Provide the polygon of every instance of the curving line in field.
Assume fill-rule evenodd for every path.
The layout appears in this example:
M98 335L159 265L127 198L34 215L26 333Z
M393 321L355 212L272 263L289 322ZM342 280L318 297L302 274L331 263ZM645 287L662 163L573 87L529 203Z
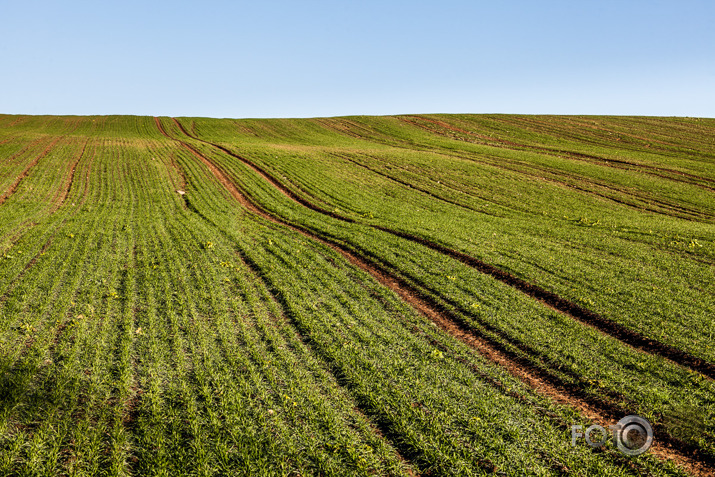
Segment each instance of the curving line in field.
M351 158L345 154L331 153L331 155L350 162L355 165L365 169L384 178L408 188L418 191L432 198L464 209L469 211L497 217L497 215L483 210L477 209L461 203L439 196L428 190L419 187L415 185L374 169ZM484 200L483 198L460 191L466 195Z
M630 170L635 167L665 171L701 180L709 180L695 175L678 171L613 159L608 159L576 152L544 148L476 134L453 126L447 125L452 130L478 137L486 142L467 141L482 145L516 151L534 150L541 154L555 157L575 159L606 166L626 170ZM558 180L537 176L546 180L623 205L660 214L694 220L715 219L715 216L693 209L689 209L682 206L632 194L636 199L660 206L667 210L650 207L627 201L586 189L580 188ZM435 146L428 146L402 139L383 137L379 139L373 136L361 136L357 133L351 132L345 127L339 127L324 120L318 123L323 126L342 134L352 137L394 147L404 148L412 151L421 150L435 153L444 154L466 160L475 161L470 157L445 151ZM424 129L428 132L454 139L465 141L465 139L443 134L428 127L406 119L412 117L432 121L436 121L418 116L400 116L396 118L416 127ZM666 179L715 191L715 187L710 187L700 183L647 171L640 171L648 174ZM512 172L525 173L518 169L510 168L498 163L489 163L495 167L499 167ZM623 194L624 190L609 188ZM448 124L437 120L438 124ZM672 209L676 213L668 213ZM190 135L197 140L201 139ZM682 211L680 216L677 211Z
M424 238L404 232L377 225L362 224L420 244L451 257L516 289L548 306L592 327L633 347L648 353L666 358L678 364L703 374L711 379L715 379L715 364L706 361L687 352L648 337L559 296L555 293L533 284L499 268L469 255ZM358 223L355 220L317 206L291 190L259 166L224 147L189 135L179 122L174 119L177 125L187 136L213 146L246 164L290 199L315 211L348 223ZM225 181L231 182L223 175Z
M715 188L692 180L651 172L652 170L674 174L702 181L715 183L715 181L695 175L671 169L657 167L615 159L611 159L580 153L516 143L511 141L484 136L455 127L444 122L417 116L409 116L430 122L451 130L477 137L488 142L480 142L476 144L517 151L535 151L540 154L556 157L574 159L590 163L629 171L634 169L647 169L638 172L704 189L715 192ZM644 195L630 193L624 190L595 183L599 186L630 197L654 206L650 207L641 205L591 190L579 187L557 179L538 176L540 178L589 194L604 198L626 206L661 214L693 220L706 220L711 221L715 219L715 215L700 210L687 208L680 205L660 200ZM465 139L450 136L406 118L400 117L403 121L437 135L459 140L467 141ZM489 164L515 172L523 173L525 171L495 163ZM451 152L449 156L475 161L468 156L460 155L456 156ZM576 178L582 182L584 178ZM663 210L654 207L661 207Z
M74 217L80 209L80 207L75 207L71 214L61 220L54 228L41 248L23 268L13 280L11 284L0 297L0 306L4 303L12 292L19 284L21 280L36 263L39 259L50 247L53 239L70 217ZM85 143L81 152L73 165L68 183L61 194L61 201L57 201L50 210L50 214L54 213L64 204L70 191L71 187L74 182L75 171L84 153L89 140L89 138ZM18 241L26 231L38 225L38 222L28 222L27 226L14 235L10 242L12 247ZM87 189L89 182L89 171L91 164L88 164L87 176L84 188L85 192L80 205L86 201Z
M616 134L620 136L624 136L629 137L640 140L644 142L661 144L661 145L678 148L683 146L679 146L678 144L662 141L655 139L624 132L613 129L609 129L605 127L600 127L573 119L568 118L566 122L575 124L580 127L606 132L610 134Z
M40 138L35 140L28 143L24 146L18 151L7 157L2 159L3 162L8 163L12 162L12 161L26 152L30 149L38 145L41 145L43 142L46 143L46 138ZM6 142L8 141L3 141Z
M479 164L484 164L511 172L523 174L531 178L536 178L591 195L629 207L640 210L690 220L715 220L715 214L709 213L656 199L644 194L642 195L604 184L597 181L588 179L573 173L557 172L535 166L511 162L542 173L549 173L555 177L528 173L524 170L517 167L509 166L504 163L483 161L483 159L490 156L482 156L480 161L468 156L447 154L450 157L454 157ZM621 198L591 189L586 188L559 178L559 176L596 187L625 197ZM646 204L625 200L626 197Z
M485 145L518 151L531 150L557 157L564 157L591 162L595 161L608 166L628 170L632 168L646 169L642 172L662 178L695 186L715 192L715 188L697 181L715 184L715 180L673 169L632 162L620 159L606 158L599 156L572 151L551 148L519 143L507 140L481 135L435 119L414 115L410 116L396 117L402 121L437 135L445 137L455 138L444 134L437 130L418 123L407 118L419 119L458 133L465 134L483 140ZM671 175L658 174L657 172L671 174ZM675 174L684 178L674 177Z
M271 280L267 278L265 274L257 263L251 259L241 250L235 250L243 263L256 279L263 283L268 294L281 311L280 318L290 325L294 329L298 339L322 362L327 361L326 356L315 348L305 330L293 317L289 310L289 305L281 295L274 292L276 288ZM409 454L410 449L406 449L388 428L378 421L370 417L364 405L359 402L350 391L349 386L344 385L330 365L326 363L323 367L335 378L335 382L340 386L348 388L348 394L353 397L354 412L364 418L373 432L388 443L405 466L408 475L413 477L416 475L414 471L415 463L405 456ZM252 212L278 225L287 226L295 231L302 232L282 222L254 207L252 203L238 201ZM315 240L314 236L303 234L310 239Z
M635 135L629 132L608 129L578 122L573 119L578 117L558 117L561 122L553 121L546 121L538 116L521 116L508 118L504 116L498 119L501 123L535 128L539 132L577 140L599 146L611 147L615 145L621 148L637 151L650 152L652 143L668 147L656 147L654 153L662 152L670 154L684 154L691 155L695 150L689 147L672 143L667 143L655 139ZM613 137L607 137L586 131L586 128L597 131L601 131ZM635 141L631 142L627 139L640 141L647 144L639 144ZM672 172L678 173L680 171L670 170ZM621 141L624 137L627 141Z
M526 175L531 178L537 178L567 188L588 194L632 208L644 211L692 220L715 220L715 215L690 209L636 194L628 193L620 189L593 181L588 181L581 177L571 174L561 174L576 181L586 182L596 187L628 196L636 200L654 205L651 207L634 202L629 202L605 193L598 192L593 189L588 189L569 182L552 177L541 175L528 174L523 170L495 162L478 161L470 157L447 155L449 157L485 165L507 171ZM354 160L343 154L332 153L335 157L339 157L385 178L411 189L416 190L436 199L476 212L494 216L498 215L470 207L466 205L440 197L429 191L380 171ZM502 207L509 207L505 205L457 188L442 185L467 196L492 203ZM537 167L526 166L537 170L541 170ZM656 208L656 206L662 207L666 211ZM673 213L667 213L667 210L673 210ZM308 194L303 190L303 194Z
M504 366L527 383L543 390L550 386L549 380L541 379L521 366L514 366L511 359L502 357L503 352L509 353L503 348L499 350L481 338L465 323L456 323L439 310L440 305L421 297L419 291L414 289L403 279L376 263L347 249L342 245L320 236L305 228L285 221L267 212L240 191L223 170L189 145L168 135L157 119L157 126L166 137L178 142L206 165L218 182L222 184L236 201L252 213L280 226L286 227L304 236L312 241L318 242L330 248L344 257L353 265L368 273L382 285L390 289L416 310L437 324L446 331L472 347L492 361ZM285 313L287 305L280 297L273 294L271 284L265 282L259 266L253 262L244 254L239 252L239 256L251 271L264 281L271 295ZM555 388L551 388L546 394L554 397L559 396L558 401L572 403ZM291 324L304 339L306 338L298 325L291 319ZM389 429L385 429L374 423L383 435L390 435ZM399 443L390 439L393 448L397 448ZM588 406L589 414L594 415L592 407ZM365 412L357 405L361 413ZM399 456L409 462L403 455ZM615 417L615 413L610 413Z
M574 407L587 417L607 422L616 421L624 412L623 408L603 398L590 396L580 387L566 382L542 368L536 366L517 354L495 339L479 332L462 318L425 294L394 271L367 256L349 248L337 241L317 234L306 227L291 223L268 212L237 188L228 175L217 165L187 144L166 134L157 118L157 126L165 136L184 145L211 170L215 177L231 194L238 202L252 212L276 224L287 227L303 235L309 239L326 245L398 295L401 299L452 336L470 346L489 360L503 367L537 392L552 399L560 404ZM715 471L715 461L707 457L701 460L693 456L698 455L698 448L672 437L663 429L656 427L660 431L659 440L651 449L653 453L665 459L672 459L704 476ZM246 160L218 145L198 139L219 149L249 164ZM482 264L508 276L512 275L486 264ZM183 132L190 137L178 121L174 120ZM281 186L281 190L287 195L293 193ZM451 252L460 253L444 247L443 253ZM578 307L565 300L559 299L563 302ZM256 165L251 167L260 174ZM476 263L483 263L469 256ZM379 229L393 233L389 229ZM498 334L499 330L489 330ZM351 221L338 216L342 220Z
M239 190L222 170L207 158L188 144L169 135L165 130L159 119L155 118L156 123L161 133L166 137L177 142L205 165L210 171L214 177L230 194L240 205L250 212L280 226L287 227L302 234L309 239L321 242L335 250L340 251L336 247L318 237L273 216L264 211L251 201ZM288 318L288 305L282 298L273 292L274 287L272 283L267 280L259 265L252 260L241 250L237 250L237 254L243 263L254 276L263 283L272 300L278 305L283 314L282 319L286 320L296 331L300 340L306 344L315 353L319 354L310 343L310 339L306 336L300 326L293 320ZM360 404L356 402L356 412L364 416L371 426L376 434L390 442L390 446L395 450L399 459L405 462L407 466L412 467L414 463L401 454L399 441L385 436L390 434L388 430L370 418ZM325 367L335 378L337 383L341 383L329 366ZM189 207L204 219L210 222L207 218L194 209ZM185 180L184 171L179 171L181 175ZM409 468L407 473L414 475Z
M9 142L17 139L16 137L12 136L10 137L8 137L2 140L0 140L0 145L2 145Z
M157 126L166 137L178 142L205 165L238 203L254 214L280 226L286 227L301 234L312 241L318 242L330 248L344 257L353 265L368 273L381 284L394 292L414 309L432 321L449 334L470 346L491 361L499 364L528 385L558 402L576 407L587 416L602 420L609 419L616 423L619 410L605 400L595 401L578 387L564 381L537 367L492 338L482 336L461 318L453 313L442 310L443 306L421 292L391 270L361 254L356 253L339 243L318 235L306 228L288 222L267 212L240 191L225 172L213 162L189 145L170 136L157 121ZM239 252L240 259L259 277L263 277L259 266L249 260L247 256ZM288 304L270 292L285 313ZM376 423L381 435L391 435L389 430ZM290 320L299 334L304 337L299 325ZM393 448L399 451L399 442L390 439ZM523 352L534 354L534 351L521 346ZM266 283L269 292L273 288L270 283ZM495 328L488 331L499 333ZM499 383L491 383L499 388ZM409 462L403 455L399 457ZM518 347L513 341L510 345ZM573 397L578 395L578 401ZM410 449L404 449L406 454ZM358 406L361 412L365 412Z
M47 155L50 151L62 138L61 136L53 141L50 145L31 162L25 168L14 182L7 191L0 195L0 205L2 205L17 189L24 178L28 175L30 170L43 158Z
M55 229L40 250L25 266L18 276L13 280L13 284L0 297L0 305L6 301L9 294L14 288L20 280L37 261L41 255L48 249L55 234L60 229L67 219L66 217ZM84 152L86 146L89 140L87 140L80 154L72 167L69 184L60 191L58 195L58 199L53 201L53 204L49 211L50 215L54 213L65 201L72 183L75 169ZM10 247L14 246L22 237L26 232L36 226L40 222L32 221L28 221L20 225L19 230L9 239ZM23 176L18 179L14 185L12 192L16 190L20 182L26 175L32 165L29 165ZM36 164L42 156L43 157L54 144L51 144L46 151L33 161ZM9 197L9 193L5 199L0 198L0 204Z
M88 138L83 145L82 149L75 160L71 166L70 174L66 184L61 191L58 198L55 202L54 206L51 210L51 213L55 211L64 204L71 189L74 182L75 174L76 169L86 150L86 148L89 142Z

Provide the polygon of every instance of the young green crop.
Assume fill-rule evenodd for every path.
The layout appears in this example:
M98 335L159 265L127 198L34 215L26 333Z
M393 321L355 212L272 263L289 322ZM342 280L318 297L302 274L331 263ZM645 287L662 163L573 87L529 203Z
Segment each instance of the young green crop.
M0 259L0 475L462 475L587 474L600 475L684 475L676 465L650 454L628 459L610 446L600 452L571 442L570 425L594 423L574 409L554 402L428 319L383 284L322 242L326 239L389 270L417 292L547 379L581 389L585 400L602 398L614 409L646 415L663 433L690 432L682 440L705 457L713 455L713 382L657 356L636 351L435 250L372 226L401 230L453 247L498 265L646 333L683 326L670 312L681 309L692 321L693 337L655 336L694 352L691 339L703 339L708 285L701 275L710 256L710 221L661 213L680 203L679 215L707 211L709 202L691 193L692 183L651 189L648 176L603 170L589 163L571 167L566 159L534 151L543 144L583 153L583 142L596 134L567 119L552 118L554 129L572 127L582 132L575 140L519 128L512 138L527 144L517 151L459 141L417 127L403 118L346 118L303 120L180 120L186 131L239 152L275 176L296 195L331 212L332 217L295 203L237 158L189 137L172 120L135 117L0 117L0 158L11 157L28 145L26 152L2 164L2 184L12 185L23 170L55 140L54 148L32 166L0 209L4 258ZM419 120L446 122L459 129L509 130L523 118L436 116ZM647 200L661 211L650 214L593 195L603 184L634 189L617 197ZM651 127L658 142L671 142L662 123L610 120L606 127L642 137ZM663 149L678 155L690 144L706 157L710 150L691 133ZM639 327L636 314L614 317L623 303L653 310L651 321ZM690 152L683 163L669 156L667 167L695 171L699 156ZM236 189L275 217L271 220L236 201ZM652 161L637 143L626 148L634 161ZM644 278L631 298L621 296L635 273ZM532 177L537 173L591 189L584 191ZM703 246L663 245L659 234ZM612 154L617 147L606 141L594 154ZM691 422L692 408L703 414L702 422ZM566 205L573 208L565 219L558 216ZM589 274L603 287L591 290ZM675 294L667 299L651 285ZM299 225L304 235L282 223ZM563 205L554 200L563 189ZM687 277L693 290L682 289Z

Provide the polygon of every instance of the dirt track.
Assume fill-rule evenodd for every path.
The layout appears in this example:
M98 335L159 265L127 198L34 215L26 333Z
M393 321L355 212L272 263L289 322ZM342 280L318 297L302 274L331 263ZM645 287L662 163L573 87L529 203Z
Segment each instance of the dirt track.
M369 225L376 229L421 244L441 253L449 256L518 290L560 312L589 325L633 347L648 353L666 358L678 364L703 374L711 379L715 379L715 365L676 348L645 336L540 287L469 255L414 235L380 226ZM354 220L317 206L287 187L259 166L223 147L191 136L176 119L172 120L186 136L210 145L243 162L290 199L319 213L350 223L355 223ZM224 180L229 181L224 174Z
M46 147L43 152L39 154L36 158L27 165L7 191L0 195L0 205L4 203L17 189L24 178L26 178L32 168L37 165L38 162L47 155L50 151L63 137L59 137Z
M179 143L204 163L214 176L239 203L252 212L276 224L287 227L334 250L355 266L368 273L381 284L389 288L420 313L459 340L469 345L489 360L502 366L538 393L546 396L560 404L573 407L583 415L598 422L612 424L625 414L623 409L605 400L595 400L587 396L584 392L533 366L495 340L481 335L454 313L446 310L438 303L384 265L337 242L321 236L306 228L286 221L269 213L238 189L228 174L216 164L188 144L167 134L159 119L155 118L157 126L163 135ZM619 339L638 341L635 337L629 336L630 330L618 331L612 322L542 289L467 255L404 233L404 238L418 241L480 270L581 321L593 320L592 325L596 327L609 325L604 331ZM664 459L674 460L694 475L713 475L715 471L715 462L703 461L694 457L695 449L680 441L661 435L651 449L652 453ZM206 143L240 160L247 165L291 199L312 209L338 219L350 222L355 222L317 207L287 188L262 169L224 147L194 137L187 132L177 120L173 120L182 132L190 138ZM642 337L644 350L658 354L667 352L667 346ZM376 227L381 230L401 236L398 232ZM713 377L711 368L709 376Z

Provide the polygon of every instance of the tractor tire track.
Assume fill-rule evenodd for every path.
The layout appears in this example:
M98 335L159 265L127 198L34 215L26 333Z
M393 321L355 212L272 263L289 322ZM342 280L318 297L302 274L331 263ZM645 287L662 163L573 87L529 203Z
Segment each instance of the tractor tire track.
M496 157L488 156L482 156L481 161L468 156L457 156L449 154L448 157L454 157L478 164L484 164L510 172L524 175L530 178L535 178L577 191L638 210L674 217L682 218L687 220L710 221L715 220L715 214L685 207L653 198L646 194L640 194L615 187L571 173L559 172L520 162L511 162L507 165L498 161L487 162L484 158L496 159ZM530 173L523 169L516 167L517 165L535 171L534 173ZM591 186L592 188L576 185L579 183ZM598 192L596 188L604 189L606 192ZM570 179L574 182L569 182L565 179ZM611 195L605 193L610 191Z
M373 433L386 442L394 451L397 457L402 463L408 476L413 477L419 475L414 471L417 467L413 457L414 451L401 445L399 437L387 426L374 417L374 413L364 407L350 389L351 385L346 385L340 378L342 371L339 367L333 364L333 359L315 345L310 336L309 330L296 318L295 314L275 283L265 273L258 263L248 256L244 250L236 248L236 253L243 264L257 280L262 283L267 294L280 311L280 315L274 319L289 325L295 331L296 337L319 362L323 363L323 367L333 378L336 384L342 388L348 388L346 394L350 397L354 412L362 418L368 425ZM258 210L251 207L250 211L265 218L278 225L284 226L287 224L274 220L273 216L265 216ZM315 240L312 236L305 235L310 239ZM292 230L300 231L289 226Z
M50 213L55 211L64 204L71 189L74 182L75 174L76 169L80 161L85 154L86 148L89 142L88 138L83 145L82 149L76 159L72 164L70 174L65 186L63 188Z
M178 139L171 137L165 130L159 119L154 119L162 135L178 143L203 163L210 171L214 177L230 194L241 206L253 214L281 227L286 227L301 234L311 240L320 242L334 249L330 244L294 226L276 218L254 205L233 183L224 172L211 161L189 145ZM311 339L306 335L307 331L295 318L290 310L290 306L281 294L276 292L277 288L264 272L258 263L253 260L241 249L236 249L237 255L246 268L262 283L272 300L281 310L281 319L292 325L296 332L299 340L303 343L325 363L325 369L332 374L336 382L342 387L341 381L335 373L335 368L325 361L324 355L311 344ZM405 464L408 475L415 476L414 470L415 466L414 462L403 455L406 449L401 445L390 429L371 418L369 410L364 409L355 399L355 412L363 417L377 435L388 442L389 446L395 451L398 458ZM214 222L192 207L189 207L211 225L218 226ZM179 169L180 176L186 181L185 174Z
M219 149L225 153L239 160L254 171L259 174L262 178L270 183L282 193L294 201L317 212L328 215L331 217L351 223L355 223L355 220L343 217L335 212L329 211L315 205L285 186L278 180L262 168L254 163L234 153L225 147L206 141L194 136L190 135L183 125L174 118L171 118L175 125L181 130L183 134L190 138ZM188 144L181 142L189 147Z
M17 158L32 148L39 145L41 146L44 143L46 143L46 138L41 138L35 140L28 143L24 146L18 151L13 154L12 155L2 159L2 162L6 163L10 163Z
M342 159L391 181L406 187L420 192L436 200L450 204L472 212L480 213L497 217L497 215L478 209L472 207L437 195L426 189L421 188L415 185L384 173L370 167L355 160L344 154L332 153L333 156ZM483 198L460 191L466 195L484 200Z
M7 240L4 252L10 250L23 235L25 231L30 229L38 224L38 223L31 220L26 220L17 226L13 231L0 236L0 240L5 239Z
M597 131L605 132L609 134L615 134L621 136L629 137L635 139L648 143L653 143L675 148L679 148L683 147L677 144L637 135L616 130L617 129L609 129L605 127L600 127L580 121L576 118L572 119L568 118L566 122L577 125L578 127L591 129Z
M528 370L532 365L496 341L489 342L477 335L474 329L460 318L453 315L448 316L439 311L443 306L423 297L421 292L416 290L404 279L395 275L388 269L377 263L356 254L344 246L322 237L307 229L285 221L267 212L240 191L223 171L211 161L189 145L168 135L161 125L157 122L161 132L168 138L178 142L206 165L215 177L239 204L254 214L276 225L289 228L310 240L325 245L344 257L354 266L368 273L382 285L390 289L419 313L431 320L451 335L464 342L491 361L507 368L510 372L529 385L541 390L562 404L573 404L571 399L552 385L555 378L541 370ZM286 317L304 339L311 342L303 326L294 319L289 305L281 295L273 292L275 288L256 263L251 260L246 254L239 251L239 256L251 271L260 277ZM415 454L413 450L400 448L398 439L389 438L392 447L397 449L404 461L413 464L405 455ZM377 421L372 421L382 435L396 437L388 427ZM578 388L559 379L559 388L570 387L572 392L577 392ZM589 404L587 416L604 417ZM370 410L359 408L362 414L371 415ZM617 413L613 410L611 419L615 424ZM604 401L600 406L609 407ZM333 372L333 367L328 364L328 368ZM321 356L320 350L313 350ZM211 221L202 215L205 220Z
M653 138L646 138L621 131L595 127L591 125L581 124L575 119L579 117L562 117L557 119L562 122L549 122L538 116L520 116L511 118L500 117L502 123L514 125L536 132L540 132L556 136L565 136L569 138L599 146L611 147L615 145L621 148L636 151L652 152L647 150L654 144L667 145ZM674 144L667 144L668 147L654 147L655 151L667 154L683 154L692 155L697 150ZM609 137L605 135L587 131L586 128L607 133Z
M462 252L413 234L377 225L368 226L410 241L418 243L457 260L514 288L554 309L594 328L632 347L647 353L663 357L715 380L715 365L684 351L646 336L583 307L539 286L529 282L501 269ZM287 197L317 212L348 223L359 223L355 220L317 206L289 189L262 168L224 147L190 136L178 121L173 119L181 131L189 137L213 146L235 158L240 160L272 184ZM221 182L231 183L223 172ZM226 188L235 187L227 184ZM194 154L201 155L194 150ZM243 204L247 200L242 198Z
M15 137L9 137L5 139L0 141L0 145L1 145L5 144L9 142L18 139Z
M477 138L483 140L479 144L517 151L532 150L555 157L575 159L593 163L594 161L599 164L626 170L639 169L646 169L641 172L669 180L699 187L711 191L715 191L715 187L706 184L715 184L715 180L673 169L632 162L618 159L606 158L594 155L565 150L551 148L519 143L507 140L482 135L456 127L445 122L420 116L408 116L406 117L397 117L402 121L437 135L454 139L466 141L466 138L454 137L419 123L415 119L423 120L451 131Z
M37 156L30 164L28 164L19 176L6 192L0 195L0 206L16 191L23 179L25 179L29 173L32 168L37 165L39 161L47 155L50 151L63 137L59 137L46 147L44 151Z
M635 167L651 168L656 166L649 166L568 151L564 151L521 144L506 140L476 134L439 121L417 116L401 116L397 119L437 135L487 146L523 152L530 150L534 150L541 154L561 158L571 158L608 167L612 167L624 170L631 170ZM600 186L618 193L634 197L636 201L645 202L649 206L615 197L588 189L583 188L555 179L538 176L543 179L572 189L626 206L655 213L683 218L690 220L713 220L715 216L696 209L689 209L676 204L660 201L647 196L643 197L623 190L597 184ZM362 136L345 128L323 122L319 122L322 126L327 127L341 134L390 146L404 148L410 150L420 150L479 163L474 158L445 151L433 146L426 146L413 142L402 140ZM448 129L480 138L484 142L474 142L463 138L442 133L408 118L423 119L430 122L435 122ZM715 189L702 184L656 173L644 172L665 179L705 188L714 191ZM523 170L502 165L503 158L495 156L498 161L488 163L492 166L513 172L525 174ZM707 179L673 170L672 173L690 176L696 179ZM201 141L201 139L193 136L188 136ZM659 205L665 210L655 208ZM402 143L397 146L396 141Z
M680 170L628 161L620 159L609 158L588 154L565 150L547 148L530 145L520 145L520 147L542 151L550 155L558 157L567 157L591 162L595 161L598 163L628 171L635 169L646 169L641 172L665 179L699 187L711 191L715 191L715 187L707 184L715 184L715 180L713 179L686 172ZM599 145L612 146L612 144L604 143L603 144L593 141L594 144ZM585 143L588 140L583 139Z
M80 208L77 207L67 216L60 221L59 224L54 225L52 231L48 234L45 242L39 251L33 257L13 279L11 284L0 297L0 306L5 303L14 289L20 284L21 280L38 261L39 259L50 247L54 238L68 220L76 215ZM80 155L72 167L72 171L69 183L64 192L62 202L55 205L50 214L55 213L64 203L74 180L74 174L80 159L84 155L85 149L89 140L85 144ZM17 234L11 243L11 247L18 241L26 231L38 225L38 222L30 222L26 229ZM86 201L87 189L89 182L89 171L91 163L87 167L87 176L84 189L85 193L80 204L81 206Z
M397 119L431 133L448 138L486 146L522 152L532 150L544 155L561 158L574 159L607 167L612 167L628 171L639 168L658 170L695 179L688 180L647 171L638 171L665 179L696 186L708 190L715 191L715 187L710 187L696 181L715 181L692 174L674 170L614 159L609 159L571 151L552 149L516 143L511 141L482 135L461 129L443 122L419 116L396 116ZM592 195L640 210L694 220L713 219L711 215L695 209L688 209L676 204L672 204L647 197L633 196L638 200L656 204L660 203L665 210L649 207L636 203L630 202L590 190L581 188L556 180L544 178L581 192ZM379 139L373 135L362 136L343 127L335 126L320 122L324 126L341 134L393 147L431 152L467 160L474 161L473 158L462 155L457 155L451 151L445 151L435 146L428 146L411 141L383 137ZM415 119L421 119L441 125L447 129L481 139L479 142L440 132L423 124L418 124ZM506 167L497 162L490 165L514 172L525 173L520 170ZM682 211L680 216L674 213L668 213L669 210ZM623 190L610 188L623 195Z
M530 174L523 170L516 167L511 167L498 162L476 161L469 157L447 155L450 157L486 165L503 170L524 175L530 178L535 178L590 195L628 207L643 211L691 220L715 220L715 214L709 214L674 205L645 196L631 193L571 174L561 174L576 182L586 183L613 193L625 195L631 198L635 202L630 202L612 195L579 186L574 183L561 179L551 171L524 164L519 164L528 168L533 169L542 174L552 174L556 177L548 177L544 175ZM466 205L436 195L415 185L379 171L352 159L343 154L332 153L335 157L339 157L385 178L391 180L408 188L416 190L436 199L468 210L497 217L498 215L470 207ZM442 187L447 187L458 193L503 207L504 205L489 199L442 183ZM310 195L303 190L304 194Z
M58 231L61 230L68 218L66 217L55 227L39 251L33 257L13 279L11 284L5 292L0 297L0 305L4 304L13 290L17 287L21 280L32 267L36 264L39 259L50 247L53 239ZM62 189L57 200L53 200L53 204L48 214L52 215L62 205L63 205L73 181L74 173L78 163L84 153L87 144L90 140L87 140L84 145L82 151L72 166L71 173L67 186ZM14 246L27 231L37 226L39 222L33 221L22 225L20 231L16 233L10 241L10 247ZM54 144L49 146L42 155L35 160L35 164L43 157ZM21 179L19 179L14 187L17 188Z
M580 386L569 383L528 361L494 338L480 333L457 313L445 307L385 265L369 258L367 253L353 250L336 240L322 236L306 227L291 223L268 212L237 188L226 173L210 160L186 144L189 149L207 165L216 178L238 202L252 212L273 223L287 227L314 241L321 243L330 248L398 295L402 300L454 337L477 351L490 361L499 364L539 394L549 397L558 403L578 409L584 415L605 422L614 423L626 412L623 408L608 400L590 395ZM673 437L663 428L656 426L659 433L659 441L651 448L651 452L664 459L671 459L700 475L711 475L715 470L715 457L700 455L697 447ZM209 144L246 163L251 163L225 148L199 139L199 141ZM470 257L468 258L510 278L521 280L501 270ZM157 119L157 125L165 136L183 144L180 140L172 138L165 132ZM554 304L564 302L575 307L576 305L561 299ZM262 169L251 166L256 173ZM452 251L460 256L469 257L459 252ZM185 129L175 120L184 134ZM281 190L289 190L281 185ZM539 288L523 282L531 287Z

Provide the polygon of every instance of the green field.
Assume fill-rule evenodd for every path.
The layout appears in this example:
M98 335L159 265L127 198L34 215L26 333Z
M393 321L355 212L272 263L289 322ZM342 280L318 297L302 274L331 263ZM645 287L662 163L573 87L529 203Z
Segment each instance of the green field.
M715 119L633 117L479 115L433 115L256 120L111 116L76 117L0 115L0 476L71 475L428 475L715 475ZM619 452L612 440L594 449L582 439L572 446L572 425L610 425L633 413L653 424L654 446L635 458Z

